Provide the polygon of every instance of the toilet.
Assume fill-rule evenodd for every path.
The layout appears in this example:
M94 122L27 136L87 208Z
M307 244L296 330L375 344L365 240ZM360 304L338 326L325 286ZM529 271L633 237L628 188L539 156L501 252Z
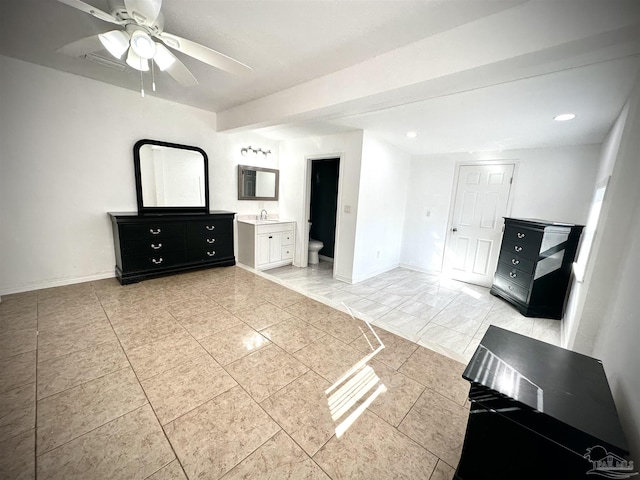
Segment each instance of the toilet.
M319 252L324 246L323 242L309 238L308 257L308 264L319 264Z

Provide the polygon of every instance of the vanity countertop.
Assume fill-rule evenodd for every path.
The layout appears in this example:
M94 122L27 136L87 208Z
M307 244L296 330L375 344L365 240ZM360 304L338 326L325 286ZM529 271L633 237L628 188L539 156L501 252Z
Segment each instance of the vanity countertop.
M253 225L264 225L284 223L294 223L294 220L290 220L277 218L260 219L253 218L256 216L239 216L237 219L238 222L245 223Z

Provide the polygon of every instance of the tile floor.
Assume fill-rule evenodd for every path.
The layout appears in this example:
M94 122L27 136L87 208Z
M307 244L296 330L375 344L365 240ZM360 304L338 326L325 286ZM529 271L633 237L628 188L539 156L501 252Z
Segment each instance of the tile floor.
M344 310L346 304L358 318L363 318L384 329L465 363L470 359L487 329L491 324L559 346L560 342L560 322L556 320L524 317L508 303L490 294L489 289L402 268L397 268L357 284L350 285L332 278L333 263L322 261L318 265L302 268L288 266L262 272L268 276L275 278L288 287L323 302Z
M4 296L0 305L0 479L153 479L374 479L407 478L439 480L451 478L459 458L468 412L468 383L461 378L464 364L374 326L386 348L367 360L378 344L366 323L239 267L226 267L151 280L122 287L113 279ZM334 290L364 299L357 307L379 315L393 299L396 307L408 308L403 285L426 306L444 297L433 294L446 286L401 270L359 286ZM459 290L447 290L451 303L457 299L469 311ZM375 297L376 287L390 292ZM419 278L426 283L416 290Z

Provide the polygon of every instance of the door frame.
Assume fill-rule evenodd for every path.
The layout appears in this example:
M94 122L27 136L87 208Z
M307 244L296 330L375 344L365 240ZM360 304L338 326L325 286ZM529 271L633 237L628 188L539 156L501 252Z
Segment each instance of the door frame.
M509 193L505 215L510 217L512 209L514 197L514 193L517 187L517 178L520 160L516 159L507 158L503 159L498 159L471 161L456 161L453 178L453 185L451 191L449 212L447 221L447 225L443 252L441 266L440 270L442 275L449 278L449 272L445 269L447 253L449 250L449 243L451 239L454 220L455 202L457 195L461 167L466 166L478 166L505 165L510 164L514 165L513 175L513 179Z
M341 219L342 211L341 212L344 170L344 153L330 153L326 154L317 154L305 156L305 187L304 202L302 210L304 212L303 219L304 223L302 227L303 239L301 243L303 248L302 255L301 267L304 268L308 267L308 254L309 232L308 222L310 217L311 187L312 175L312 162L316 160L333 159L337 158L339 162L337 203L336 214L336 221L334 249L334 257L332 277L335 278L339 259L339 240Z

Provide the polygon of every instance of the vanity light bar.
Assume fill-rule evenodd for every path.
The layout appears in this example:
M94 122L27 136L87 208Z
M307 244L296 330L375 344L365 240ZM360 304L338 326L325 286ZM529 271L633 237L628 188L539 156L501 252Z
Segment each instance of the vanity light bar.
M262 150L261 148L257 148L257 149L250 146L246 147L242 147L240 151L242 156L247 156L251 154L255 157L259 156L259 155L263 157L263 158L267 158L271 156L271 150Z

